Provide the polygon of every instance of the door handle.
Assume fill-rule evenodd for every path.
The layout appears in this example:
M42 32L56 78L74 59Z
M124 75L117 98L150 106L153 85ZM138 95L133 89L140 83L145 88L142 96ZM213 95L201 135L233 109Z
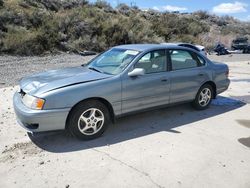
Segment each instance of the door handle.
M161 82L167 82L169 80L167 79L161 79Z
M198 76L204 76L204 74L203 73L199 73Z

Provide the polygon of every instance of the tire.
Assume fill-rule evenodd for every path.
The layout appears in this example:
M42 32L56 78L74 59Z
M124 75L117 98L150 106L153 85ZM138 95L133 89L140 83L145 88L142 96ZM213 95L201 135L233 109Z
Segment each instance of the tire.
M208 84L206 84L202 86L201 87L198 92L195 99L192 103L192 105L195 109L199 110L203 110L207 109L210 105L213 98L213 87L210 85Z
M96 100L87 100L89 101L85 101L81 102L74 107L71 111L67 120L67 128L70 132L72 135L81 140L89 140L94 139L101 136L107 128L110 122L110 116L109 111L106 106L102 103Z

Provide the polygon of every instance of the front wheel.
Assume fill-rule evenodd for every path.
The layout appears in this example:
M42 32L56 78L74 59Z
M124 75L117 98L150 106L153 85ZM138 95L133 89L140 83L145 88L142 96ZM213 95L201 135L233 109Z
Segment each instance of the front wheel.
M91 101L85 101L80 103L72 109L68 118L67 125L67 127L71 133L79 139L84 140L88 140L96 138L100 136L101 136L108 126L110 117L109 112L106 106L102 103L98 101L94 100L89 100Z
M209 107L210 104L212 100L213 96L213 89L210 84L206 84L202 86L199 90L194 101L192 103L193 107L198 110L203 110Z

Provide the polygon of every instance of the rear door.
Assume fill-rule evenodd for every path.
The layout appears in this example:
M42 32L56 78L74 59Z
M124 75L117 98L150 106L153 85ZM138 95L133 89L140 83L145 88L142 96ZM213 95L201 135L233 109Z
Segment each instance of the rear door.
M169 102L169 92L170 88L169 75L167 71L167 63L166 50L156 50L145 54L134 66L133 68L142 68L145 70L145 74L141 76L133 77L127 76L129 75L124 75L122 79L122 113L126 113L138 110L146 109L147 108L170 103Z
M206 78L205 67L205 62L202 62L194 52L187 50L174 49L168 51L168 56L171 63L170 74L170 81L171 79L170 88L171 91L170 96L170 103L182 102L183 101L193 100L195 97L200 87Z

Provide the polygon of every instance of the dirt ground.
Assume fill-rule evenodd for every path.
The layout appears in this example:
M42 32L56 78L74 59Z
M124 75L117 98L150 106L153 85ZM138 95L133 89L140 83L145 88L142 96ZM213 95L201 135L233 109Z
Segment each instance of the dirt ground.
M7 56L0 57L0 75L6 75L0 89L0 187L105 187L109 188L126 187L210 187L217 187L250 188L250 182L250 61L250 56L232 55L234 56L209 56L214 60L226 62L229 66L231 83L229 90L218 96L209 109L204 111L196 111L188 104L179 105L174 107L151 111L119 119L115 124L110 126L106 133L101 138L90 141L78 141L64 131L47 133L36 135L27 134L16 122L12 104L12 96L16 89L17 80L22 76L29 74L31 70L40 71L46 69L46 65L37 64L34 69L32 64L26 64L18 58L11 57L23 65L13 70L13 77L11 81L6 71L10 71L14 61ZM82 57L68 55L64 57L56 57L64 60L63 66L73 66L68 63L66 57L75 64L74 59L81 61ZM49 64L48 69L61 66L60 62ZM49 57L49 62L53 61L53 57ZM9 64L4 59L9 59ZM40 57L34 57L36 61Z

